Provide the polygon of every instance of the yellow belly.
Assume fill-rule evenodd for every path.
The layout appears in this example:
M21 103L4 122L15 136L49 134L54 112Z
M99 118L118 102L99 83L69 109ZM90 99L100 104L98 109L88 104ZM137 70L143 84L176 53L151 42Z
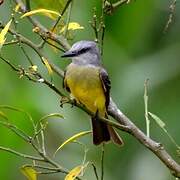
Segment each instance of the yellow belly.
M96 113L97 109L100 114L100 115L104 116L105 114L105 103L106 99L104 93L104 92L101 81L99 75L99 69L98 67L90 66L80 66L72 64L70 64L67 69L66 73L65 82L70 89L71 92L74 98L81 103L87 107L91 112Z

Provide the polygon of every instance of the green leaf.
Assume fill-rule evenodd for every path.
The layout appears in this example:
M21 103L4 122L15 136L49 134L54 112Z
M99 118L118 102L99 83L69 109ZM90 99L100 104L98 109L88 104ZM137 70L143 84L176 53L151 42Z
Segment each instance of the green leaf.
M154 114L150 112L147 113L155 120L155 121L163 130L165 126L165 124L159 117Z
M39 120L39 124L40 123L45 120L50 118L54 118L55 117L64 119L64 116L62 114L58 113L53 113L49 114L43 117Z
M155 121L163 130L167 135L171 141L177 148L179 150L180 150L180 146L177 144L175 140L167 130L165 127L166 125L159 117L154 114L150 112L148 112L149 114Z
M8 109L14 111L20 112L25 114L33 125L34 125L34 122L30 114L22 109L13 107L8 105L0 105L0 109Z
M92 131L85 131L81 132L72 136L59 146L55 153L54 154L54 155L63 147L69 143L73 142L77 139L88 134L92 133Z
M28 180L37 180L37 174L36 169L35 171L32 167L24 166L20 168L22 169L21 170L22 174L26 176Z

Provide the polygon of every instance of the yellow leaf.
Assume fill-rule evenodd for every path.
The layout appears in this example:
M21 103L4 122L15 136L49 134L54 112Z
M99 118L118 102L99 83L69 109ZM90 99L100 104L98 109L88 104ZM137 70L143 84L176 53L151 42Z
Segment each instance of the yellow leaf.
M60 33L64 32L66 29L66 28L69 30L75 30L80 29L84 29L84 27L82 26L80 26L80 24L76 22L71 22L68 24L68 29L67 26L66 24L61 30Z
M58 147L58 148L54 154L54 155L64 146L69 143L73 142L77 139L81 137L91 133L93 131L83 131L85 132L81 132L79 133L74 135L68 139Z
M28 17L26 16L31 16L38 13L42 14L52 19L54 19L56 18L52 15L58 16L62 16L57 12L52 10L44 9L35 9L37 10L33 10L28 12L21 16L21 18Z
M73 180L80 174L83 169L83 166L78 166L74 168L69 172L70 173L66 175L65 180Z
M37 72L38 68L37 65L33 65L29 67L29 70L33 72Z
M0 50L3 45L6 39L5 37L8 31L12 21L11 19L2 30L0 34Z
M31 167L24 166L21 168L21 172L24 173L22 174L26 176L28 180L37 180L37 172Z
M49 74L52 75L53 71L48 61L48 60L43 57L42 58L44 63L47 69Z
M17 12L18 12L19 9L21 5L19 4L21 3L18 3L15 8L14 11Z

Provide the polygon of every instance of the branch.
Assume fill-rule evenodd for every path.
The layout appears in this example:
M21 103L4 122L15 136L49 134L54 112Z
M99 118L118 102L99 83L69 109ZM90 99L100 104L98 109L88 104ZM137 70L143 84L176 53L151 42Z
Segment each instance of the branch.
M108 114L114 118L118 123L108 120L104 118L100 118L100 120L104 121L113 126L117 128L125 131L130 134L136 139L143 145L155 154L169 169L174 176L180 178L180 165L172 158L161 144L147 137L134 123L119 110L111 98L110 104L108 110ZM41 24L36 20L30 17L27 18L31 21L30 22L35 26L33 27L37 27L41 30L38 33L42 36L46 38L49 38L55 41L59 44L65 49L69 49L70 46L67 41L63 36L58 36L48 30ZM26 44L27 44L33 48L40 56L42 54L41 53L39 49L26 39L22 38L21 40ZM124 4L125 3L129 2L129 0L122 0L110 5L111 9L111 10L120 6ZM17 3L21 5L21 9L23 13L27 11L21 0L15 0L16 2ZM86 113L91 114L86 108L81 105L78 104L74 106L76 106L81 109L85 111ZM55 68L57 74L58 74L62 77L63 77L63 73L61 69L59 74L58 72L59 68L57 67L52 64L52 67ZM48 161L56 167L56 163L50 161ZM70 101L67 103L74 104L72 103L74 102ZM105 3L105 7L109 7ZM49 87L54 90L50 85ZM104 2L108 3L108 0ZM48 158L45 155L44 158Z
M36 161L44 161L44 159L42 158L37 157L24 154L18 152L9 148L7 148L0 146L0 150L8 152L12 154L14 154L20 157L33 160Z
M68 40L63 37L65 36L59 35L54 34L52 31L50 31L38 21L34 18L33 18L30 16L26 17L28 18L31 23L32 23L35 28L38 27L38 31L37 33L41 36L45 38L46 40L49 39L50 39L58 43L62 47L66 50L68 50L70 47L69 43L66 41ZM20 9L22 13L26 13L27 11L27 9L23 2L20 0L14 0L16 4L19 4L20 5Z
M111 98L110 104L108 110L108 114L110 115L120 123L126 126L130 127L130 131L128 133L135 137L139 142L153 152L164 164L168 167L171 172L173 176L180 178L180 166L168 153L165 149L162 144L158 143L150 138L147 137L134 123L119 110Z
M125 4L131 3L129 2L132 0L120 0L116 2L112 3L106 0L104 0L104 5L103 10L104 8L104 13L108 15L112 15L112 14L114 11L115 10L119 7Z
M59 22L66 11L70 4L71 4L72 0L68 0L64 8L60 14L61 14L58 18L54 25L52 29L52 33L53 32Z

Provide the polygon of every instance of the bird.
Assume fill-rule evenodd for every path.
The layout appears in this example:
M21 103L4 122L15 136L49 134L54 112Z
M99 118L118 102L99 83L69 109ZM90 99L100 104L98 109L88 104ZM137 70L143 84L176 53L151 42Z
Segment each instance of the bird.
M109 77L107 71L103 67L101 62L101 58L100 51L98 47L96 42L88 40L82 40L73 44L72 47L61 56L63 58L69 58L73 61L66 67L64 75L63 83L63 87L70 93L70 97L74 99L76 103L79 103L83 105L91 112L92 112L93 116L91 117L92 123L93 144L98 145L102 143L107 143L112 140L116 144L123 145L123 141L113 127L104 122L101 121L97 118L101 117L104 118L108 118L107 110L110 102L110 90L111 86Z

